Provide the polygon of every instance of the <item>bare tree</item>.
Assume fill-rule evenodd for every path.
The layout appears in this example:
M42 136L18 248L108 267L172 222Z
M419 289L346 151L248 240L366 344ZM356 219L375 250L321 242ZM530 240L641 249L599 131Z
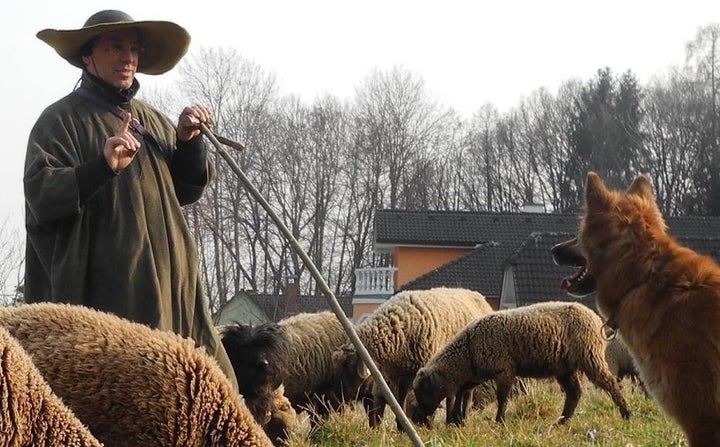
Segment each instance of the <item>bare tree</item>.
M12 226L9 217L6 217L0 226L0 305L9 305L19 303L23 301L22 287L24 275L25 253L25 244L20 229Z

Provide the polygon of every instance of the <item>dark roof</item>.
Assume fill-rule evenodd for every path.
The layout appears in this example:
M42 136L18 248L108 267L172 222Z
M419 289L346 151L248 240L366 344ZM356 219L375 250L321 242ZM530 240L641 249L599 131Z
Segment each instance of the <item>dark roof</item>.
M441 286L463 288L477 291L489 298L499 299L503 273L499 267L513 249L508 245L501 245L495 242L489 242L478 247L468 253L421 276L403 285L399 290L409 290L428 289Z
M448 211L377 210L374 218L375 244L471 247L491 241L518 247L532 232L562 232L573 233L577 232L581 216L572 214ZM698 238L712 238L720 236L720 217L689 216L687 217L670 217L666 218L670 231L677 236L690 236Z
M559 231L574 232L578 229L579 217L571 214L524 213L475 212L459 211L417 211L395 210L376 210L374 226L376 244L469 247L492 241L516 247L533 231Z
M554 244L575 237L579 223L579 216L562 214L467 212L378 210L375 217L375 243L393 245L452 246L478 247L464 255L403 285L399 290L422 289L443 286L461 287L475 290L490 298L500 298L505 265L512 264L515 270L514 277L518 303L569 299L558 287L562 278L572 273L572 268L555 266L548 251ZM666 219L671 232L677 237L679 242L697 251L720 258L720 217L671 217ZM593 302L589 297L586 304Z
M561 279L574 273L575 269L569 266L559 266L554 263L550 254L550 249L558 243L565 241L574 237L574 233L552 232L554 233L532 233L503 263L503 272L506 267L512 266L516 300L516 306L522 306L547 301L580 301L592 308L596 307L594 296L589 296L579 300L568 295L560 289Z

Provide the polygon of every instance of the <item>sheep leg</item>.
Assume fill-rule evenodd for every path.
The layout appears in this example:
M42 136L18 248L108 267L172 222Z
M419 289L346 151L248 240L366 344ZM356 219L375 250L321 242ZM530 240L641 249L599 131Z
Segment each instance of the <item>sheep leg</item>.
M368 420L370 428L374 428L380 425L382 421L384 414L386 403L386 399L378 389L377 392L374 389L373 394L372 403L368 412Z
M496 386L497 405L496 422L499 423L504 423L508 398L515 380L514 376L499 376L495 378Z
M579 373L578 371L574 371L568 374L557 376L556 379L565 394L565 402L561 417L558 421L558 423L563 424L573 415L582 393L582 389L580 381Z
M448 406L447 412L446 423L458 426L461 426L467 414L467 410L472 400L472 388L463 388L455 396L455 400L451 410Z
M608 367L598 363L595 367L591 367L585 368L583 372L593 384L609 393L613 401L618 408L623 418L628 419L631 414L628 405L621 392L620 386L610 371Z
M412 381L406 380L400 380L398 386L398 391L396 395L395 395L397 399L399 404L405 413L408 411L407 406L407 395ZM396 425L398 430L402 432L405 431L399 419L396 419Z

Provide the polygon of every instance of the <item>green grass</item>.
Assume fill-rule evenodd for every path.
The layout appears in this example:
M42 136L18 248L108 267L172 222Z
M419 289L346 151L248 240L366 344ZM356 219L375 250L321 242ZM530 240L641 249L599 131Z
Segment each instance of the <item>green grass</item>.
M618 446L622 447L687 446L687 442L678 426L663 413L655 400L648 398L640 391L627 382L623 382L623 393L633 413L630 420L624 420L606 393L584 382L583 394L573 417L567 424L561 425L555 423L561 413L564 397L555 381L532 381L528 395L514 397L509 401L505 425L495 424L494 419L496 407L493 403L482 411L471 411L463 427L446 426L444 422L444 413L442 409L437 412L432 430L418 427L417 432L427 447L449 446L467 447L488 446L514 446L518 447L551 446ZM388 406L383 424L376 429L369 429L367 419L360 405L355 405L349 411L332 415L312 436L308 437L308 423L303 423L291 434L288 446L293 447L326 446L372 447L387 446L411 446L410 438L396 429L395 418Z

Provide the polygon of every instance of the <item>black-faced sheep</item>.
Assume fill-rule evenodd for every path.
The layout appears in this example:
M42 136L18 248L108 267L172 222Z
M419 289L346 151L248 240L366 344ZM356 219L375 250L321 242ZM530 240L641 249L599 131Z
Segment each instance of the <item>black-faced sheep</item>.
M414 422L429 425L431 416L442 399L455 394L456 400L449 421L460 425L465 417L468 403L467 394L470 389L487 380L495 380L498 404L496 421L503 422L509 392L517 377L547 378L555 377L566 395L560 423L572 416L581 394L580 372L584 373L596 385L609 393L625 419L631 415L617 382L610 372L604 358L605 344L601 331L602 321L592 310L578 303L548 302L491 314L473 321L444 347L418 372L413 384L418 406L412 417Z
M358 335L378 367L401 406L406 410L406 396L417 371L443 346L468 323L476 318L494 312L482 294L465 289L435 288L428 290L404 291L393 296L379 307L357 327ZM368 377L367 369L352 345L344 345L335 355L336 368L344 373L343 381L347 383ZM369 426L374 427L381 423L386 401L379 389L374 388L372 402L368 416Z
M27 354L13 337L4 329L0 327L0 446L31 447L101 447L101 444L53 392Z
M223 345L227 353L235 373L240 391L248 408L258 423L262 425L274 444L282 444L285 440L282 434L291 432L292 426L283 424L295 424L296 414L294 409L285 407L289 403L282 390L283 371L288 357L288 338L282 328L277 323L267 323L256 326L240 324L228 324L217 328Z
M47 303L0 308L0 323L33 358L35 364L54 391L88 427L95 437L107 446L198 446L271 446L270 441L248 411L241 397L234 389L214 359L188 339L80 306Z

